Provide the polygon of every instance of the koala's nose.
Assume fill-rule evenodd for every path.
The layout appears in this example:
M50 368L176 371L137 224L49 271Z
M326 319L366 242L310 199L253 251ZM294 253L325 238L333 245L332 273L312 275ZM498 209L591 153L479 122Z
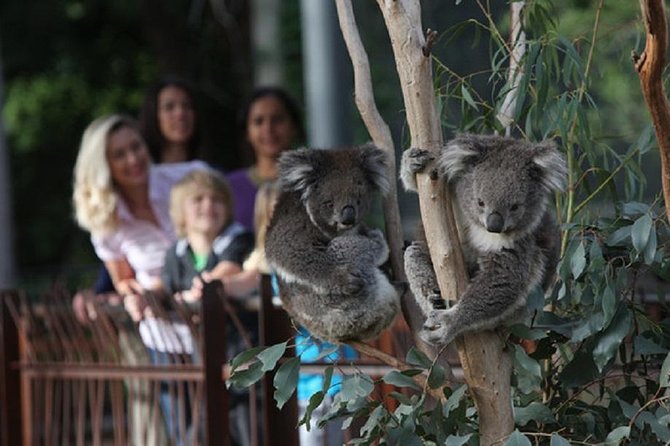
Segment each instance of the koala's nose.
M356 212L353 206L345 206L341 211L341 223L348 226L354 224L356 220Z
M501 233L504 225L504 220L501 214L497 212L492 212L487 218L486 223L486 227L488 231L494 233Z

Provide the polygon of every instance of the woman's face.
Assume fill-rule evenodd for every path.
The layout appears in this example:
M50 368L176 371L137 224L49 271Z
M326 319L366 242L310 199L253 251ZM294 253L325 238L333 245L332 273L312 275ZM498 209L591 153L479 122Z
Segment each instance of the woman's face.
M191 99L187 92L180 88L175 86L166 86L158 93L158 121L160 132L168 143L183 145L188 144L195 130L195 113Z
M289 148L296 136L296 128L282 102L274 96L267 96L258 99L251 105L247 121L247 138L253 149L257 157L264 157L277 158L281 152Z
M145 143L137 131L130 127L124 126L111 133L108 137L106 152L106 157L109 167L111 176L116 185L121 189L146 184L148 180L148 174L150 162L150 157Z

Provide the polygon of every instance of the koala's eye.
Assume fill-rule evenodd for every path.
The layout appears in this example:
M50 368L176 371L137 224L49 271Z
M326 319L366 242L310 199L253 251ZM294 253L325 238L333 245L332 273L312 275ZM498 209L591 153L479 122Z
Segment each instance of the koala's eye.
M478 206L480 207L484 207L485 205L484 201L480 199L478 199Z
M511 211L515 211L518 210L519 206L519 205L515 203L516 204L513 204L510 208Z
M332 200L328 200L328 201L323 202L323 206L329 209L332 209L334 205L334 202Z

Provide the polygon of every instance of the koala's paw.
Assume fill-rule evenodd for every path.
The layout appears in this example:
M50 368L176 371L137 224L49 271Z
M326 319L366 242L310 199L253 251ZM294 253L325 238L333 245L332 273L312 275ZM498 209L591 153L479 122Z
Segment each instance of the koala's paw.
M447 310L436 309L430 312L419 334L424 341L432 345L444 345L449 343L452 339L449 328Z
M446 310L447 308L445 300L442 297L439 289L433 290L433 293L428 296L428 300L433 309L438 310Z
M388 257L389 253L389 249L384 235L382 231L378 229L372 229L368 231L367 236L373 243L375 248L376 266L378 266L384 263Z
M406 190L416 190L416 181L414 177L417 173L423 172L429 164L435 160L435 157L428 150L416 148L409 148L403 154L401 164L401 179Z
M365 289L368 282L366 274L360 268L353 268L345 268L341 271L340 278L340 286L342 294L351 295L358 295L364 292Z

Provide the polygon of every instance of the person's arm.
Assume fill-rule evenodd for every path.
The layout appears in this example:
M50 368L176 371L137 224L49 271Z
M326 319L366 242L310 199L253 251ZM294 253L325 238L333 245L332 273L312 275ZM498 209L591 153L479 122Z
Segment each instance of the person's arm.
M139 321L143 319L145 310L147 305L142 295L144 291L143 287L136 281L134 271L126 259L124 258L117 260L109 260L104 262L116 289L123 298L124 307L133 321Z
M243 298L249 295L254 291L258 289L260 280L260 273L256 268L252 269L244 270L238 273L224 278L222 281L224 285L224 289L227 295L237 298Z

